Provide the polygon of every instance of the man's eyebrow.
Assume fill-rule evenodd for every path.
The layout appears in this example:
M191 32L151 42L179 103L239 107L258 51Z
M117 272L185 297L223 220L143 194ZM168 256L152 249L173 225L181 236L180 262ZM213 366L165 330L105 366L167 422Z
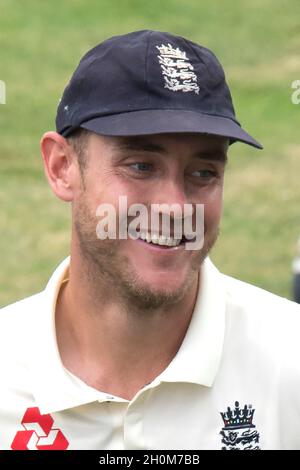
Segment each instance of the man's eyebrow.
M125 139L117 142L116 146L117 150L126 151L137 151L153 153L159 153L166 154L168 153L167 149L160 145L156 143L144 141L140 141L135 139ZM195 152L193 156L205 160L218 161L222 162L227 163L227 153L223 152L219 150L207 150Z
M194 156L200 159L207 160L224 162L226 164L228 159L227 154L222 152L216 151L207 151L201 152L202 151L194 153Z
M127 140L129 141L119 141L116 146L118 150L136 151L140 151L156 153L167 153L166 149L160 145L153 143L145 141Z

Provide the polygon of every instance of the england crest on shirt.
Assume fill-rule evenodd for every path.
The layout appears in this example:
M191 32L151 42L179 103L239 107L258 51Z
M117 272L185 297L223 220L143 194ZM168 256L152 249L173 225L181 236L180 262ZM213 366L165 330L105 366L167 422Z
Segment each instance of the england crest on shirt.
M223 445L221 450L260 450L259 441L260 436L253 422L253 420L255 409L252 408L252 405L245 405L244 408L240 408L238 400L236 401L234 410L229 407L228 406L227 411L220 413L224 422L224 426L220 432L222 439L221 441Z

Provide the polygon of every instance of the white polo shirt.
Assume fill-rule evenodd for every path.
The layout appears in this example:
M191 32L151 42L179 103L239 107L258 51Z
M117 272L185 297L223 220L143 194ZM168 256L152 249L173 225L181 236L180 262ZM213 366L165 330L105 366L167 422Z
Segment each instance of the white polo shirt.
M0 310L0 449L94 449L98 450L129 449L300 449L300 306L253 286L221 274L207 258L202 267L202 281L192 319L185 338L177 354L167 368L152 382L139 391L131 401L93 389L64 368L58 351L55 328L55 305L61 283L68 278L69 259L65 259L55 271L44 291Z

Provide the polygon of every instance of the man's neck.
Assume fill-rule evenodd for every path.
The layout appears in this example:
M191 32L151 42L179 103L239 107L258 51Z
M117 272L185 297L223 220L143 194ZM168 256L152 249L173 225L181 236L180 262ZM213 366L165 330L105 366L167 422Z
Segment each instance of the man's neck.
M64 366L71 372L90 386L102 391L130 400L144 386L156 378L170 363L179 349L190 323L198 291L198 279L196 278L183 298L175 304L159 308L154 311L137 312L114 295L112 286L106 286L104 280L97 280L97 286L92 285L88 276L83 275L83 266L79 259L71 258L70 274L69 281L62 285L56 308L56 326L58 346ZM97 287L97 296L93 294Z

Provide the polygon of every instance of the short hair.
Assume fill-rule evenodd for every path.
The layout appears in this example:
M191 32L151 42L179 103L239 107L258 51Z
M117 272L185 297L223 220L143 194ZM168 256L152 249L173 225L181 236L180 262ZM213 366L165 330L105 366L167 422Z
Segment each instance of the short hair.
M77 156L80 170L82 172L84 171L87 165L87 152L88 140L91 132L87 130L82 128L77 128L71 135L66 138L68 142L72 147Z

